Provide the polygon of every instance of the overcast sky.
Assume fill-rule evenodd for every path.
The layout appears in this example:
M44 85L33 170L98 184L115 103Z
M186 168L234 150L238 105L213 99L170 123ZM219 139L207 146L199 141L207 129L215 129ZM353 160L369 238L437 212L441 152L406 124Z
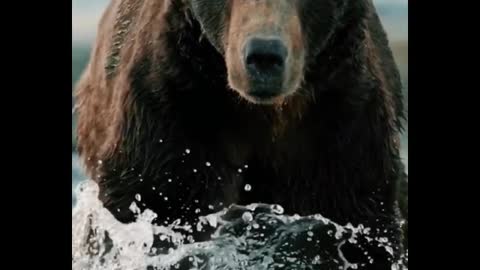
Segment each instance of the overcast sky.
M93 39L95 35L98 21L106 6L110 0L72 0L72 42L90 43ZM408 36L408 0L374 0L374 2L377 6L388 34L392 40L406 40Z

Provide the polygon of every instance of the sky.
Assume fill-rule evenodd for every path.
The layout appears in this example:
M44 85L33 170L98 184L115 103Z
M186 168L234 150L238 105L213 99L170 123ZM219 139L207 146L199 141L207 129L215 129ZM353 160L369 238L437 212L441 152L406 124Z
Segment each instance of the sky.
M94 39L98 22L106 6L110 0L72 0L72 43L90 43ZM386 29L391 40L408 40L408 0L374 0L385 28Z

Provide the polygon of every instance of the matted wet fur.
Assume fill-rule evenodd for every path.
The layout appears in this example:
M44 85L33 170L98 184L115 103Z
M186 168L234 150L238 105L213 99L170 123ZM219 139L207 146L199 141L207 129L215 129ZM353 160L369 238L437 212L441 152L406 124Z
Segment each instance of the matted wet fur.
M320 213L338 223L362 224L381 230L378 236L387 235L395 245L395 252L401 249L397 198L401 179L405 177L399 155L399 135L403 113L400 78L382 27L371 0L303 0L294 2L294 11L286 12L285 1L258 0L248 8L238 0L120 0L111 2L101 20L89 64L77 86L76 97L78 116L78 149L90 176L99 183L102 203L122 222L133 221L133 215L129 208L137 193L141 195L140 208L148 208L159 214L158 223L169 223L178 218L194 224L198 215L216 211L233 203L245 205L256 202L281 204L288 214L306 215ZM248 86L241 72L232 73L241 62L228 50L242 43L246 33L240 28L252 20L263 20L270 18L269 23L256 24L266 28L281 25L280 29L294 57L291 62L292 81L286 84L291 92L269 105L256 104L241 96ZM386 260L378 259L369 269L386 269ZM236 10L261 10L263 5L263 12L255 12L246 17ZM407 214L407 200L402 199L402 211ZM243 187L249 183L253 188L248 193ZM285 17L270 15L276 12L284 12ZM236 35L228 31L237 27Z

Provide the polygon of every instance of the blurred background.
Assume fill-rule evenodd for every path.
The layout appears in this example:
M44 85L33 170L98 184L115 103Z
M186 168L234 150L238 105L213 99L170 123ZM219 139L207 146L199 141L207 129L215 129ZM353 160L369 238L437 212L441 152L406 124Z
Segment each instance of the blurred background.
M88 61L92 44L94 41L97 28L97 24L103 12L110 0L72 0L72 91ZM405 103L408 109L408 0L373 0L387 32L395 58L400 70L403 82L405 95ZM75 115L72 113L72 206L74 205L75 199L73 191L78 183L86 178L82 172L82 168L75 151L76 146L75 137L75 128L76 122ZM402 138L402 154L408 173L408 125L406 125L406 131ZM72 108L73 110L74 99L72 95Z

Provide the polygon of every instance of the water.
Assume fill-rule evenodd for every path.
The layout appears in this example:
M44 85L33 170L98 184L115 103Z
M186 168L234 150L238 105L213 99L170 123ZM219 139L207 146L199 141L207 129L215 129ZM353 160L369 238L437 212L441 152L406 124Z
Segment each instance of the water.
M82 180L86 179L81 162L78 155L76 153L72 153L72 206L73 208L76 203L76 196L75 191L78 185Z
M319 215L306 217L282 215L283 211L282 207L277 205L262 205L236 206L202 218L195 228L182 226L179 220L167 226L152 225L152 221L157 215L149 210L141 212L133 201L130 208L137 216L136 222L125 224L118 222L97 198L98 194L98 186L92 181L83 181L76 188L77 202L72 212L72 270L90 270L125 269L132 270L149 269L170 270L177 269L230 270L319 269L356 269L360 266L348 262L342 248L346 245L357 245L363 239L368 239L371 230L362 226L354 227L350 225L341 226ZM193 229L214 228L215 232L212 240L195 244L182 233ZM374 238L370 239L384 252L392 253L388 238ZM393 263L391 269L402 269L402 263ZM365 258L373 260L365 253Z

